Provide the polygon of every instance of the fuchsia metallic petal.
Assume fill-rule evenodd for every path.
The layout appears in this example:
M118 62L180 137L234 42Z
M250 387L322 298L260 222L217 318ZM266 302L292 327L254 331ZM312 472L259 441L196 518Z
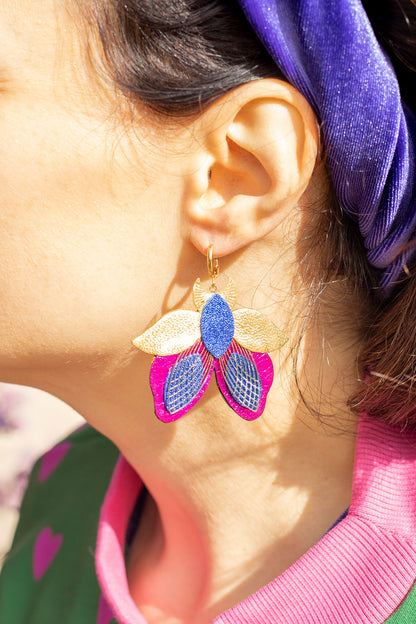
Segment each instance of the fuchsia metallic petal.
M233 410L241 417L246 420L256 420L264 411L267 395L273 381L274 374L272 361L268 354L251 352L233 341L224 355L215 362L215 370L218 387Z
M165 423L174 422L184 415L197 403L204 393L210 380L213 369L213 358L199 339L194 345L180 354L169 356L159 356L154 359L150 373L150 383L154 397L156 416Z

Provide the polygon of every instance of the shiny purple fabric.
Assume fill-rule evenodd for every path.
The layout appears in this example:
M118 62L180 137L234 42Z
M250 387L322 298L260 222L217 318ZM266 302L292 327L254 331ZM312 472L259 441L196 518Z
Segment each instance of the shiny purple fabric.
M314 109L320 123L329 166L338 199L344 211L357 222L363 237L369 261L376 270L382 292L387 296L403 273L404 263L411 264L415 261L416 249L411 246L402 254L403 247L416 238L416 182L415 175L416 119L402 103L395 74L390 62L378 43L360 0L239 0L248 19L269 53L285 76L306 98Z

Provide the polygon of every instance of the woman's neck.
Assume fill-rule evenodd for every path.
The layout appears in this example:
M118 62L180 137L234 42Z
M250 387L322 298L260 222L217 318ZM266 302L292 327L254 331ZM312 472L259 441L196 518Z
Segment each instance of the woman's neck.
M225 405L213 384L201 406L188 414L177 426L162 425L160 437L152 430L160 427L150 414L147 430L136 444L125 443L121 450L142 478L151 495L131 548L128 565L129 589L139 609L151 624L206 624L221 612L242 600L283 572L316 542L348 506L350 502L355 441L355 419L351 416L321 424L302 401L296 389L289 397L283 369L269 396L266 411L258 421L245 422ZM324 372L325 385L334 385L342 361L333 364ZM338 389L339 398L347 391Z

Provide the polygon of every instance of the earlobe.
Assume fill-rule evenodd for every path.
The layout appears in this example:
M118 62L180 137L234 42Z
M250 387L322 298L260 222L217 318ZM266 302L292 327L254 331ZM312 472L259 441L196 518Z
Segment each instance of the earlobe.
M203 252L212 242L217 255L226 255L268 234L296 207L312 176L317 152L318 136L315 118L309 105L300 93L287 83L281 81L265 79L245 84L215 103L198 120L201 149L205 151L204 166L195 171L186 201L186 209L190 240Z

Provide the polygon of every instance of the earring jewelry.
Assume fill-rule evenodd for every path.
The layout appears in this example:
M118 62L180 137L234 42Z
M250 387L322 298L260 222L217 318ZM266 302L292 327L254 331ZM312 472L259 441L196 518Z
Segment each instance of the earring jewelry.
M167 314L132 342L140 350L155 355L150 372L150 383L154 398L156 416L164 422L173 422L187 413L204 394L214 370L219 390L232 409L245 420L254 420L263 413L268 392L273 380L273 365L268 353L281 348L288 339L264 314L252 309L233 309L236 302L236 288L230 277L223 293L218 291L216 282L219 272L219 260L213 256L213 246L209 245L207 252L207 265L211 283L209 291L204 291L198 277L193 285L193 299L196 310L175 310Z

